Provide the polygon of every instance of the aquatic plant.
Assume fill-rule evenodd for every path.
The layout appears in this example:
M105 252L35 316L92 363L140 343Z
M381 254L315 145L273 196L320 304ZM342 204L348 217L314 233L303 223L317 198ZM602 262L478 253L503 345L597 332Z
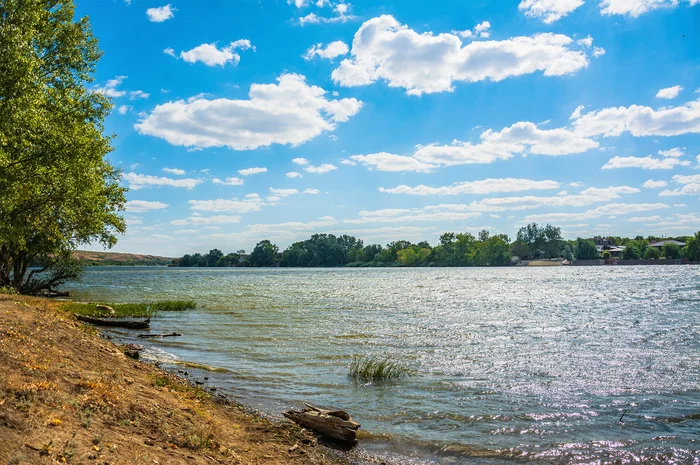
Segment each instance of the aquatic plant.
M365 383L404 378L414 374L415 371L404 365L391 359L391 357L385 357L374 355L361 356L355 355L350 365L348 376L353 379Z
M183 311L196 308L196 302L193 300L169 300L146 303L129 303L107 304L68 302L62 305L63 310L85 316L96 317L149 317L154 315L159 312ZM104 307L109 307L115 311L113 313Z

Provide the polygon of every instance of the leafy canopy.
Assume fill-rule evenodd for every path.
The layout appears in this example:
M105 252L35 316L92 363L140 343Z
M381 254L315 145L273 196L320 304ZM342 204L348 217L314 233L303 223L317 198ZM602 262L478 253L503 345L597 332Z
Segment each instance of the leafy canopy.
M77 275L78 269L70 254L78 245L96 242L111 248L116 242L116 234L125 232L125 223L119 212L123 210L125 189L119 186L119 173L105 158L112 149L110 137L103 135L103 120L112 107L106 96L86 88L101 54L86 17L75 21L73 0L1 0L0 5L0 138L0 286L10 286L24 293L46 292ZM31 265L39 267L28 272Z

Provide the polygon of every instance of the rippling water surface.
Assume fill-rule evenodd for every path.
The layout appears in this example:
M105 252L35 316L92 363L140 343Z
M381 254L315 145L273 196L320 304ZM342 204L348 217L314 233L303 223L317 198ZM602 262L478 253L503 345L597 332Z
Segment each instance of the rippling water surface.
M153 322L152 331L182 331L183 337L152 342L151 354L225 368L225 373L208 373L209 381L244 403L274 414L304 402L346 409L371 434L355 454L379 455L412 463L700 463L700 267L693 266L624 267L368 269L236 269L92 268L73 290L76 298L118 302L194 298L201 306L195 311L165 314ZM414 377L382 385L356 385L346 376L353 354L387 354L418 370Z

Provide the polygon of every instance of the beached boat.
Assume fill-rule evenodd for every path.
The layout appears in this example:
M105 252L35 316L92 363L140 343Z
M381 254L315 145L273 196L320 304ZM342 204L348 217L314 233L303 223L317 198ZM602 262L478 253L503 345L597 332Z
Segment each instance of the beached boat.
M150 317L145 320L127 320L111 318L99 318L86 316L75 314L76 318L80 321L86 322L98 326L118 327L132 329L148 329L150 326Z

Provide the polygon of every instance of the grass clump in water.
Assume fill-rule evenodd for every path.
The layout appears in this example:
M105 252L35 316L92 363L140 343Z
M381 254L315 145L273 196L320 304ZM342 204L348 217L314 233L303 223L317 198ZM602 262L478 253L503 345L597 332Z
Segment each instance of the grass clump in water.
M196 308L196 302L193 300L170 300L148 303L130 303L108 304L69 302L62 305L62 309L71 313L75 313L83 316L96 317L133 317L140 318L153 316L159 312L182 311ZM104 308L105 305L113 309L114 313Z
M373 356L375 355L365 356L354 355L350 366L348 376L353 379L360 382L374 382L404 378L413 375L415 371L393 360L389 357Z

